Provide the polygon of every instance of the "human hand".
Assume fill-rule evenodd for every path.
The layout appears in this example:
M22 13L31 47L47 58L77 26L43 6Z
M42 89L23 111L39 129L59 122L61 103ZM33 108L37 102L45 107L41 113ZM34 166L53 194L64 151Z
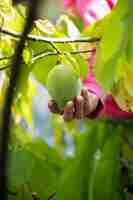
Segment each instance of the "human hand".
M50 100L48 103L48 106L51 112L53 113L57 113L63 115L63 117L65 121L69 121L73 119L82 119L86 117L95 110L98 104L99 98L93 93L89 91L85 88L83 88L80 95L75 97L72 101L68 101L65 106L64 109L60 110L57 105L55 101L54 100Z

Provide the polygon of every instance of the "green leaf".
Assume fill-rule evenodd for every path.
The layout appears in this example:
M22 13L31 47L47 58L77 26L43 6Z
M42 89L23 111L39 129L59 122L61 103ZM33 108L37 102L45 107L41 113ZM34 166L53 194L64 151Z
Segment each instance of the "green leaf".
M75 200L87 199L88 197L88 180L92 171L92 167L93 163L92 164L94 154L97 148L98 142L98 137L96 130L97 130L95 125L92 130L88 133L86 135L82 144L81 152L78 154L76 158L71 161L71 164L68 164L65 169L59 182L56 199L61 200L70 200L77 199Z
M40 20L35 21L35 24L38 29L45 35L54 35L56 32L56 30L52 23L47 20L43 20L39 19Z
M101 56L101 49L99 49L97 50L97 54L95 66L94 72L95 71L96 78L100 85L102 85L103 88L107 91L111 91L114 85L114 81L116 77L117 65L117 64L119 57L119 52L115 54L113 58L109 59L106 63L103 62Z
M129 8L128 9L127 24L128 24L127 29L127 36L128 40L127 43L127 47L126 51L127 59L128 63L132 65L133 63L133 42L132 38L133 34L133 27L132 25L133 15L132 11L133 7L133 2L130 0L128 0L128 4Z
M3 28L7 29L8 30L13 30L18 32L22 32L24 27L24 24L25 20L23 16L21 15L20 14L16 8L15 7L11 7L11 4L10 7L10 11L6 13L4 13L4 21Z
M65 53L65 54L62 58L62 62L65 64L71 65L74 69L78 75L79 76L83 78L87 78L86 77L88 73L88 64L81 55L73 55L69 53Z
M89 186L88 199L91 200L99 200L97 199L103 200L101 199L111 200L115 198L116 198L116 193L119 192L119 188L120 182L119 183L120 167L119 155L120 153L120 130L118 129L112 132L112 128L111 131L108 131L108 135L109 133L110 135L107 140L103 145L103 147L96 152L94 159L94 163L93 170L91 174L91 177L89 181Z
M127 24L125 16L126 16L127 12L127 7L125 7L125 13L121 13L121 6L123 6L124 2L123 0L120 0L118 4L111 13L104 18L99 22L98 22L96 26L95 31L100 33L101 39L100 43L98 46L98 50L97 54L95 67L96 69L96 77L99 82L103 87L104 89L108 91L112 90L112 89L114 82L115 74L118 66L118 62L126 46L126 42L127 40L126 36L127 34L126 30Z
M9 172L9 188L15 188L14 190L21 194L19 195L21 196L23 192L24 197L28 198L27 196L31 194L32 192L37 193L40 199L48 199L48 198L52 193L56 191L57 183L60 173L60 159L56 160L56 162L53 162L53 159L57 158L56 154L53 149L52 149L47 146L47 149L45 143L41 141L40 142L35 140L33 143L29 143L23 147L15 147L10 153ZM55 153L51 155L50 156L51 151ZM22 187L21 191L18 189ZM40 150L38 147L41 146Z
M60 25L61 26L65 26L64 31L66 30L66 34L71 38L72 37L79 37L80 36L80 32L77 26L76 25L68 16L64 15L63 16L62 15L58 21L58 25L57 23L58 27Z
M58 56L48 56L46 57L45 57L36 61L36 62L31 65L32 71L32 73L35 77L41 84L45 86L46 84L47 77L50 70L57 64Z
M73 55L73 56L76 60L77 61L80 72L80 78L81 76L84 80L86 78L89 72L88 73L89 69L88 63L81 54L75 54L77 55Z

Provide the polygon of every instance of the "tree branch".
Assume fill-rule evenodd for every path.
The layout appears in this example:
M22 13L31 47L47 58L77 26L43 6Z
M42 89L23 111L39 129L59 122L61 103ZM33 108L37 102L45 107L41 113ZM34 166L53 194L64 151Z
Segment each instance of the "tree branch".
M61 51L55 52L45 52L33 57L32 60L32 62L34 62L38 60L39 59L45 58L45 57L49 56L64 55L68 53L73 54L83 54L92 52L94 50L88 50L82 51L78 50L80 51L65 52L59 52Z
M90 49L90 50L81 51L83 50L80 51L80 50L69 52L59 52L61 51L55 52L46 52L46 51L43 53L38 54L34 56L31 60L32 63L36 62L39 58L40 59L50 56L63 55L63 54L66 55L64 54L69 53L73 55L76 54L84 54L89 53L94 51ZM9 68L11 68L12 65L10 64L6 65L8 66L0 67L0 71L5 70ZM3 59L1 57L1 60L3 60L8 58L3 58ZM8 59L12 59L12 55L10 58L9 56Z
M28 35L27 35L26 39L28 40L37 41L41 41L47 43L93 43L101 41L99 40L101 39L96 37L90 38L92 37L76 38L54 38L50 37L40 36L30 34ZM22 33L18 33L18 32L12 30L8 30L1 28L0 27L0 32L8 35L15 38L20 38L22 35Z
M0 71L1 71L11 68L11 65L6 65L8 66L0 67Z
M30 32L34 18L35 18L37 10L38 1L34 0L30 0L29 4L29 8L27 10L27 14L26 21L23 33L20 35L21 37L19 42L16 48L15 54L13 60L12 66L13 66L11 73L9 84L8 89L7 87L5 102L3 109L2 117L2 121L0 131L1 140L0 141L0 198L3 200L7 200L8 198L7 189L5 188L8 188L8 143L10 139L11 129L11 121L12 117L11 113L11 109L14 98L14 97L19 79L21 70L22 52L24 48L25 42L27 38L27 34Z
M12 58L12 56L8 57L1 57L0 60L1 61L7 60Z

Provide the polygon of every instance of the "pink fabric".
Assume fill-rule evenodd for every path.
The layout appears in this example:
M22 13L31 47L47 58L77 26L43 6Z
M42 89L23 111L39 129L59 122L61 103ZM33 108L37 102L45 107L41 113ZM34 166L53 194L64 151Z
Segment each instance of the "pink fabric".
M65 7L70 9L72 14L76 14L78 13L84 21L85 27L89 25L93 22L105 16L114 6L117 2L117 0L64 0L65 6ZM107 95L102 102L102 100L100 100L96 110L87 117L93 118L98 117L105 117L113 119L124 119L133 118L133 113L126 112L121 110L111 95ZM84 84L88 89L89 91L93 92L100 98L102 98L103 94L101 87L97 84L93 71L94 62L96 51L94 50L91 55L90 55L88 60L89 72L88 76L86 80L84 80Z
M133 118L133 112L128 112L122 111L116 103L112 96L113 95L108 95L105 99L103 108L102 108L98 114L98 116L107 117L113 119L128 119Z
M100 100L99 104L96 110L88 116L89 118L102 117L114 119L124 119L133 118L133 113L131 112L126 112L121 110L113 98L112 95L108 95L103 99L105 100ZM102 88L97 84L93 71L93 66L91 59L93 60L94 58L94 53L90 58L88 62L89 62L89 74L86 80L84 80L84 84L88 89L90 91L96 94L99 98L100 99L102 99L103 93Z
M117 2L117 0L64 0L64 3L65 7L72 11L71 12L71 13L76 14L78 13L81 17L82 18L85 25L86 26L90 25L90 24L98 19L100 19L106 15L106 14L110 12L110 11Z
M92 51L90 55L89 54L88 62L89 72L88 76L83 82L86 88L90 91L94 93L100 98L102 97L102 91L101 87L97 84L96 79L94 75L93 70L94 62L96 53L96 49L93 49L93 53Z

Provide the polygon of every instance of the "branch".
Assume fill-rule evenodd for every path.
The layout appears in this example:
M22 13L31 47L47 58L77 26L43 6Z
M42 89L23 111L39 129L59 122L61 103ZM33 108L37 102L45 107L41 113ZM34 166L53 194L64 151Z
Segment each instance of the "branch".
M92 49L88 49L90 50L80 50L69 52L67 53L74 54L84 54L94 52L94 50Z
M11 68L11 65L6 65L8 66L0 67L0 71L7 70L5 69Z
M47 43L93 43L101 41L99 40L101 39L96 37L92 38L88 37L80 38L54 38L50 37L40 36L30 34L26 36L27 41L28 40L37 41L41 41ZM8 35L15 38L20 38L22 35L22 33L18 33L18 32L12 30L8 30L1 28L0 27L0 32Z
M48 198L48 200L51 200L55 197L56 193L57 192L52 193Z
M89 50L81 51L83 50L79 51L81 50L69 52L59 52L61 51L53 52L46 52L46 51L42 53L36 55L32 58L31 59L31 63L33 63L37 61L39 59L41 59L49 56L64 55L68 53L73 54L71 55L78 54L84 54L88 53L93 52L93 48L91 51L91 49ZM12 67L12 65L10 64L6 65L8 66L0 67L0 71L5 70ZM10 59L12 59L12 55L10 58L9 56L8 59ZM1 58L1 60L7 59L5 58Z
M33 57L32 60L32 62L35 62L36 60L44 58L48 56L64 55L66 55L67 53L74 54L81 54L93 52L93 50L80 51L79 49L79 51L65 52L58 52L60 51L56 52L45 52Z
M50 43L51 47L58 53L60 53L60 52L55 45L51 42Z
M7 60L12 58L12 56L8 57L1 57L0 60L1 61Z
M20 40L16 48L15 55L13 59L13 63L12 64L13 68L12 69L8 89L7 87L5 102L3 109L2 117L2 121L0 129L0 134L1 138L0 143L0 197L2 200L6 200L8 199L7 188L6 190L8 183L8 155L8 143L10 139L11 129L11 121L12 117L11 113L11 109L16 91L17 85L18 84L21 70L22 52L24 48L25 43L27 36L27 35L31 30L32 24L35 17L36 16L38 1L34 0L30 0L29 4L29 8L26 10L28 11L27 14L26 21L23 33L22 32Z

